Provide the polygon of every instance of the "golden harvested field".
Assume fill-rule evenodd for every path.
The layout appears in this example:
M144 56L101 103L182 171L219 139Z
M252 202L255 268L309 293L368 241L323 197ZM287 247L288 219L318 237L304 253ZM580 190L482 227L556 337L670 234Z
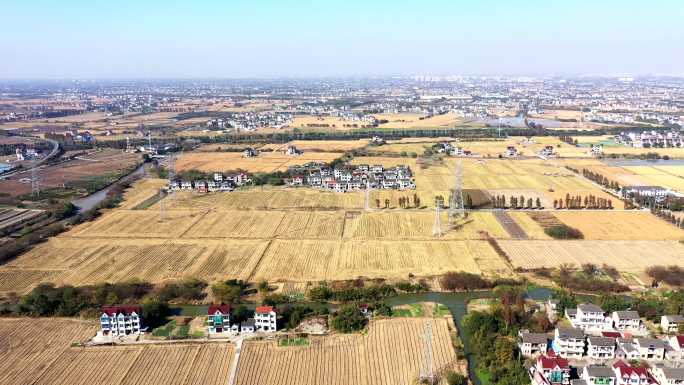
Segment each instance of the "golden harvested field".
M658 163L653 165L635 166L622 166L606 164L598 161L590 162L581 162L571 161L566 164L579 169L584 168L601 174L617 182L623 186L645 186L656 185L669 188L684 194L684 165L669 165L666 163Z
M636 273L640 273L650 266L659 265L676 265L684 267L684 245L675 241L640 241L636 240L624 241L578 240L566 241L559 241L553 240L541 241L500 240L499 244L510 258L515 268L531 269L545 267L556 268L562 264L572 264L576 266L587 263L599 265L606 264L614 267L621 271Z
M538 239L543 240L552 239L544 231L542 227L529 216L527 212L511 211L505 211L525 232L530 239Z
M172 240L141 238L131 238L123 239L109 238L85 240L79 237L54 237L0 268L0 274L18 270L28 270L43 269L51 273L47 281L63 284L81 285L107 281L111 282L128 280L138 278L156 282L187 277L195 277L212 281L228 277L247 279L267 247L268 241L252 240L212 240L208 239L184 240Z
M365 198L362 192L342 193L326 192L308 188L277 188L265 187L252 189L245 191L236 191L229 193L201 194L185 191L175 193L172 200L164 199L165 208L170 209L190 210L207 209L294 209L360 209L364 207ZM159 202L150 208L150 210L159 210Z
M344 241L274 240L270 244L259 263L252 280L289 281L347 280L360 277L398 279L404 279L410 274L421 276L439 275L449 271L464 271L478 274L493 275L510 275L510 270L486 241L383 241L364 241L354 240Z
M268 144L259 148L265 151L270 150L284 152L289 145L293 145L302 151L331 152L344 152L362 148L368 145L371 142L365 138L360 140L347 140L349 141L341 140L337 141L333 140L297 140L282 144Z
M95 335L98 327L97 323L70 319L48 318L1 318L0 323L0 384L25 385L33 384L42 377L43 372L62 356L63 352L69 349L70 344L74 342L81 342Z
M627 154L634 155L645 154L649 152L656 152L662 156L666 155L671 158L675 158L679 159L684 158L684 148L643 148L631 147L619 145L613 146L604 146L604 154Z
M673 225L646 212L624 211L609 212L605 211L596 212L586 211L556 211L553 215L567 225L579 229L584 235L585 239L594 240L684 240L684 230L680 229Z
M123 209L131 209L151 198L156 195L158 195L161 188L167 186L168 180L164 179L150 178L145 178L134 182L130 188L124 193L124 200L119 207Z
M280 211L213 211L202 217L184 236L188 238L262 238L269 239L274 238L297 239L339 239L342 234L344 219L344 212Z
M112 212L95 221L85 223L68 234L72 236L85 237L103 237L128 238L133 237L160 238L179 238L204 216L202 212L196 211L177 211L165 210L162 215L159 211L145 210L129 210L119 209Z
M289 156L282 153L266 152L260 153L257 157L247 158L242 157L242 153L236 152L193 152L183 154L176 162L176 169L180 171L192 169L207 172L223 172L238 169L256 173L263 172L286 171L289 166L300 165L311 161L322 162L330 162L335 159L340 157L340 153L310 152L305 152L298 156Z
M374 114L375 118L379 120L386 120L389 122L378 125L381 128L393 128L400 129L423 128L451 128L464 123L467 121L453 113L448 113L440 115L436 115L428 118L427 115L415 113L398 113L396 114Z
M378 147L372 148L372 152L379 152L398 155L404 152L408 154L414 153L420 156L424 153L426 149L430 148L438 142L428 142L426 143L412 143L390 144L386 144Z
M458 361L451 343L449 328L446 319L410 318L375 320L369 327L369 332L364 335L339 335L327 337L310 337L310 346L294 347L278 347L275 341L248 341L243 345L237 372L237 385L301 385L304 378L308 384L362 385L384 384L405 385L417 383L421 364L424 360L423 337L426 323L431 323L432 333L432 371L439 372L448 368L459 371Z
M344 237L356 239L434 239L432 232L435 216L434 212L426 211L404 211L388 212L364 212L351 219L347 219L345 223ZM491 212L475 212L469 213L467 218L457 221L456 228L451 228L447 212L442 212L441 217L444 239L482 239L479 231L485 231L495 238L509 238L508 234L499 223Z
M234 346L224 343L202 343L195 344L151 345L131 347L114 347L68 348L51 364L35 383L37 385L66 385L88 383L94 383L106 385L160 384L169 385L222 385L226 384L234 354Z

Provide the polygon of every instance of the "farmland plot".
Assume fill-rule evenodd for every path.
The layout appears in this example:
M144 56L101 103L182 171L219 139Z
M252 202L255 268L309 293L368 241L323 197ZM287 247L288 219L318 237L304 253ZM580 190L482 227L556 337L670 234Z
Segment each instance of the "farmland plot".
M341 153L311 152L307 152L295 157L281 153L273 152L262 152L258 156L250 158L244 158L240 152L216 152L212 153L202 152L193 152L182 155L176 162L176 169L180 171L187 170L197 170L207 172L222 172L239 169L255 173L263 172L268 173L276 171L286 171L288 167L302 164L314 161L317 162L329 162L340 157Z
M155 210L124 210L120 209L105 215L92 222L87 223L70 232L68 236L89 237L105 237L128 238L134 237L157 238L178 238L194 224L204 216L204 212L194 211L165 210L163 214Z
M422 339L426 322L432 323L432 371L439 372L447 368L457 369L457 359L451 344L449 329L445 319L402 318L382 320L372 322L366 335L341 335L329 337L311 337L309 346L295 347L278 347L274 341L256 342L249 341L244 344L237 372L237 385L261 384L280 385L301 384L304 378L311 384L352 384L356 385L393 384L398 385L415 383L418 377L421 364L425 359Z
M647 268L654 265L676 265L684 267L684 245L674 241L594 241L590 240L572 241L529 241L501 240L499 244L511 259L515 268L530 269L545 267L556 268L562 264L571 264L578 266L588 263L600 265L604 263L626 272L641 273Z
M48 277L51 282L81 285L107 281L111 282L128 280L135 278L156 282L162 280L189 277L195 277L212 281L228 277L246 279L254 267L268 242L253 240L233 240L229 242L218 240L175 240L171 241L139 238L123 239L96 239L86 242L79 238L57 237L33 249L2 268L0 272L17 269L32 269L40 268L60 270L56 275Z
M610 212L603 211L599 212L583 211L557 211L553 214L562 222L571 227L579 229L583 234L585 239L604 240L679 240L684 239L684 231L669 223L649 213L632 211Z
M272 242L261 260L252 280L303 281L334 280L354 279L361 276L372 278L405 278L410 274L421 276L439 275L449 271L464 271L478 274L482 273L487 275L507 273L506 265L486 241L365 241L351 240L339 241L277 240Z
M124 200L119 207L123 209L131 209L151 198L159 194L160 189L168 184L168 180L164 179L148 178L144 178L137 181L124 193Z
M232 345L221 343L204 343L198 344L149 345L142 346L77 348L67 348L47 369L34 384L39 385L65 385L87 383L95 383L105 385L161 384L168 385L225 385L228 378L234 352Z
M166 199L164 203L166 208L175 209L258 209L262 210L275 209L318 209L323 210L353 208L359 209L364 207L364 196L361 192L353 193L341 193L327 192L306 188L266 188L262 189L252 189L248 191L236 191L229 193L198 194L191 192L177 192L173 200ZM158 203L150 209L158 209Z
M4 384L21 385L33 384L35 380L39 378L44 370L67 349L72 342L81 342L94 335L99 326L94 322L53 318L38 319L20 318L5 318L0 320L0 383Z
M434 240L433 229L435 214L429 211L392 211L388 212L365 212L345 222L345 238L364 239L430 239ZM486 231L494 238L508 238L507 234L490 212L472 212L464 219L459 219L455 224L455 228L449 225L448 213L444 212L440 215L443 226L444 239L482 239L481 231Z

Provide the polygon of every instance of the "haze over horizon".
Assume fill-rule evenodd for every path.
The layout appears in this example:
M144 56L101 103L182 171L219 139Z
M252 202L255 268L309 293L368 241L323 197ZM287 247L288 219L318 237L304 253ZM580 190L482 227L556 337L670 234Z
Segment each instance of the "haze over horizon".
M358 0L342 1L204 1L189 3L156 0L141 2L126 0L117 3L96 1L12 1L3 5L3 14L0 71L1 79L126 78L242 78L307 77L480 74L526 75L631 74L684 74L683 28L684 3L669 0L655 2L635 1L505 1L378 1L368 4Z

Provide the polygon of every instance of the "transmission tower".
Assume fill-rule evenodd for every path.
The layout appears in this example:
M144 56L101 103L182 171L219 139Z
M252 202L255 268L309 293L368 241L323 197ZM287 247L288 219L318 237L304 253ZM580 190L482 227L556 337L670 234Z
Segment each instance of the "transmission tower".
M32 161L31 178L31 182L32 196L34 197L38 197L40 193L39 180L37 164L37 157L34 153Z
M458 160L456 167L455 184L454 190L451 197L451 201L449 207L449 216L452 221L460 217L463 217L465 213L464 207L463 194L463 174L462 161Z
M437 237L441 237L442 236L441 225L441 215L440 211L441 205L441 201L437 200L435 202L436 209L435 214L435 221L433 227L433 236Z
M430 320L427 320L425 324L425 329L423 337L424 343L424 359L421 365L419 379L421 383L434 384L435 377L433 371L432 364L433 360L432 343L432 324Z

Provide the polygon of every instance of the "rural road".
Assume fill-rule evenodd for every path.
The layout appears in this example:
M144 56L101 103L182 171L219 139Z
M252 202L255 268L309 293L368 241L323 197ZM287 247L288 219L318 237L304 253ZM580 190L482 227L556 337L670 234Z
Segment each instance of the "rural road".
M77 199L71 202L78 208L80 212L84 212L94 208L106 198L107 194L116 182L94 193L82 198ZM142 164L131 173L119 179L117 182L122 181L130 181L140 176L144 175L144 168L145 164Z
M237 369L243 341L242 337L235 342L236 346L234 358L231 367L231 371L229 377L228 385L234 385L235 383Z

